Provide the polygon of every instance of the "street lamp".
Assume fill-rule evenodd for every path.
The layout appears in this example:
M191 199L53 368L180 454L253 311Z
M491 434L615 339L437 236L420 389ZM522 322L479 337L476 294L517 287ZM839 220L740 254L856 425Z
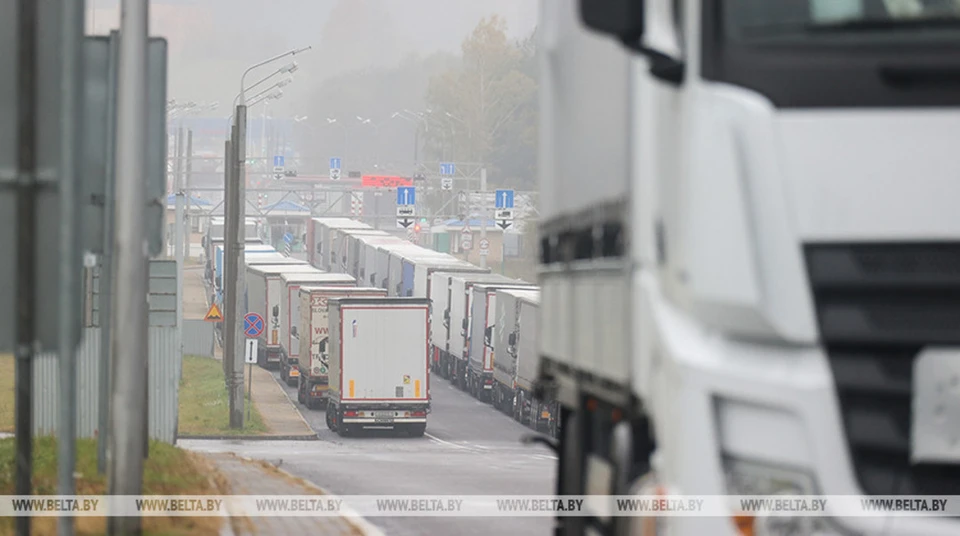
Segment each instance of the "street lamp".
M248 91L253 89L277 75L280 74L292 74L298 70L298 64L294 61L280 68L266 76L250 86L244 88ZM238 104L241 94L238 94L234 100L234 107Z
M293 56L297 54L312 49L311 45L300 49L294 49L255 64L247 68L241 76L239 100L245 101L245 90L246 90L244 82L248 73L257 68L261 67L288 56ZM296 69L295 62L291 69Z

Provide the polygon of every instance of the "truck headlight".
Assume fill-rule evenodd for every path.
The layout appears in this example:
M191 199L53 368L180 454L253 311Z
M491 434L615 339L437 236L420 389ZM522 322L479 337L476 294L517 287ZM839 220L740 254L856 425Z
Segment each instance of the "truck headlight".
M802 470L724 456L723 462L727 491L729 495L752 496L789 496L816 495L818 491L813 476ZM786 515L768 516L763 513L738 511L736 505L730 505L734 510L734 524L743 536L839 536L848 534L826 518L800 515L794 516Z

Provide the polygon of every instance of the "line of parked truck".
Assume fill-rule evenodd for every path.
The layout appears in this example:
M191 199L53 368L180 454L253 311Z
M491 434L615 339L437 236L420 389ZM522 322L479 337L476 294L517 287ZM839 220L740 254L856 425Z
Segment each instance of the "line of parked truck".
M258 363L265 368L279 368L282 380L298 388L298 401L309 409L326 409L328 427L343 435L362 427L383 426L417 435L424 433L429 405L430 373L436 374L530 427L552 435L558 433L555 407L534 399L532 383L536 376L535 336L538 322L539 288L527 282L496 274L444 253L425 248L399 237L349 218L314 218L309 222L305 238L308 248L306 260L283 256L268 246L249 244L245 248L246 282L245 311L259 313L266 322L258 344ZM219 281L222 276L222 245L214 243L212 279Z

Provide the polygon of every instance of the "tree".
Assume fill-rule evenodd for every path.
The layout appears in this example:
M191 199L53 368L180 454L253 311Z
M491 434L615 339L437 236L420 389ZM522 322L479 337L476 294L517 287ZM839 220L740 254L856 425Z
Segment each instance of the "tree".
M459 65L432 79L427 90L427 101L431 112L427 120L435 125L426 134L435 154L438 148L446 144L447 159L482 163L502 178L515 177L524 185L533 179L536 141L536 81L529 73L529 52L521 44L508 41L505 20L495 15L481 21L462 45L462 57Z

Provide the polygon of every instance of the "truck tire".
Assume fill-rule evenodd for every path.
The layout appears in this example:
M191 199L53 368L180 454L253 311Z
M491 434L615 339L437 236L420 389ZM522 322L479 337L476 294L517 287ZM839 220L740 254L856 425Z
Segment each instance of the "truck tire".
M306 405L306 399L305 395L306 391L305 383L306 383L301 375L298 381L298 390L297 397L299 403Z
M282 361L279 365L281 378L285 383L289 381L289 377L287 373L287 368L283 365Z
M407 426L407 434L411 437L422 437L425 433L426 427L426 423L415 423Z
M331 405L328 405L326 412L326 416L325 418L326 424L328 429L335 432L337 431L337 427L334 421L333 416L333 410ZM309 408L309 401L308 406Z

